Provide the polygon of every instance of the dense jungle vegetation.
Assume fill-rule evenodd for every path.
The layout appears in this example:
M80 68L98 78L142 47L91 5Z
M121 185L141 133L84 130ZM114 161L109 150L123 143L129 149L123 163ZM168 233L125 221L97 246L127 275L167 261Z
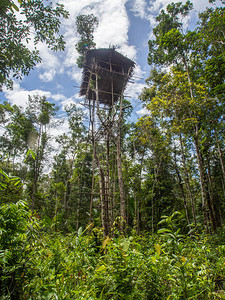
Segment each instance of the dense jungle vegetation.
M185 23L193 8L189 1L185 3L172 3L156 17L157 24L153 31L155 38L149 41L148 63L153 67L140 98L147 114L132 123L127 121L133 110L127 99L116 106L119 121L114 133L118 138L93 144L89 125L85 127L83 110L74 105L65 107L70 131L54 138L51 129L60 125L55 120L58 108L44 96L29 96L26 108L0 101L0 126L3 133L0 140L0 299L7 299L204 299L225 299L225 229L224 225L225 207L224 103L225 85L225 10L223 1L199 14L199 22L193 30L188 30ZM28 74L40 59L38 50L30 51L24 42L29 37L31 25L36 35L35 42L46 42L53 51L65 49L64 37L59 35L60 17L68 18L68 14L60 4L54 8L40 0L20 1L17 6L10 0L5 0L0 3L1 61L0 87L12 87L11 75L17 78ZM78 63L82 66L85 53L83 45L89 40L90 49L94 47L93 30L99 21L92 15L77 18L77 25L80 30L81 39L76 48L80 55ZM24 22L17 21L13 11L24 11ZM40 13L45 14L49 22L43 22L38 17ZM118 166L121 160L122 164L121 174ZM107 113L101 110L101 117Z

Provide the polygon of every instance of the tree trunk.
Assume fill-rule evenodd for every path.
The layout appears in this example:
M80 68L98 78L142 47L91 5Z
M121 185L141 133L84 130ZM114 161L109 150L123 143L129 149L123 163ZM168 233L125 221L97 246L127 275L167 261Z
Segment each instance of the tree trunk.
M210 164L209 158L207 154L206 160L207 162L207 167L208 171L207 176L209 184L208 185L209 198L210 200L208 204L208 205L210 208L211 220L213 220L213 230L215 231L217 227L221 225L220 219L219 216L219 212L215 206L216 202L214 194L214 188L215 184L213 183L213 179L211 175ZM219 217L216 217L217 216Z
M104 171L96 154L95 152L95 159L97 163L99 171L99 183L100 191L101 213L102 225L104 229L104 236L107 236L109 233L109 224L108 207L108 203L106 197L106 192L107 194L105 180L105 175Z
M203 163L199 147L198 136L198 131L197 126L195 126L196 136L195 134L194 140L196 152L198 164L198 166L200 178L201 193L202 199L202 206L204 222L207 231L209 230L208 225L207 205L207 194L206 190L204 174Z
M119 183L120 199L120 205L121 225L121 229L124 233L125 232L126 212L126 201L124 185L122 170L122 166L121 149L121 129L122 109L122 96L120 99L120 111L118 123L118 131L116 143L117 147L117 159L118 179Z
M120 135L118 135L117 140L117 161L118 179L119 183L120 199L120 213L122 220L122 230L123 232L125 228L126 214L126 202L125 195L123 178L122 169L122 165L121 150L120 139Z
M190 184L189 176L188 171L186 165L186 159L185 157L183 143L181 133L179 133L180 147L181 145L182 162L183 166L185 175L185 183L187 191L188 191L191 202L192 212L194 222L195 228L196 226L196 218L194 198L192 192ZM187 204L188 203L184 204L187 205ZM185 201L186 203L186 200Z
M200 178L201 189L202 199L202 204L203 214L205 226L207 231L210 232L210 228L208 222L210 217L210 222L212 226L213 229L215 229L215 221L213 217L212 208L211 202L208 194L207 187L206 179L204 170L204 166L202 157L199 146L198 135L198 130L197 126L195 126L196 132L195 138L194 139L197 157L199 170ZM208 218L208 214L209 212L209 216Z
M199 131L198 125L195 125L194 128L195 135L194 139L197 157L199 170L200 176L201 189L202 199L202 205L204 220L205 225L207 230L210 230L208 223L207 204L209 211L210 219L213 229L215 226L215 219L213 218L212 207L211 205L209 196L207 192L207 187L204 169L204 166L202 157L199 146L199 141L198 137ZM192 84L189 72L189 68L184 55L184 61L188 77L190 95L192 100L194 100L194 95L193 91Z
M99 158L98 158L95 150L95 159L99 169L99 173L100 177L99 176L100 184L100 189L101 209L102 223L104 230L104 234L106 237L109 233L109 224L108 205L108 191L106 185L105 178L105 174L100 162ZM96 83L95 89L97 108L97 114L103 126L106 126L104 121L102 120L99 109L99 97L98 82L98 78L97 71L95 75ZM110 129L108 128L107 128L108 130Z
M138 236L140 232L140 191L139 189L139 193L135 195L135 218L136 232Z
M223 154L219 143L217 134L216 129L214 129L215 139L216 137L216 142L218 150L219 157L222 171L223 176L223 180L225 184L225 168L223 158Z
M116 184L116 169L114 169L113 174L112 190L112 194L110 200L111 198L110 206L111 204L111 219L110 217L111 225L111 229L113 233L114 227L114 209L116 205L115 201L116 199L115 200Z
M109 181L109 150L110 146L109 139L109 133L107 132L106 149L106 188L105 203L107 219L108 228L110 223L109 214L110 216L109 209L109 197L110 192Z
M92 139L93 153L92 170L92 184L91 191L90 208L90 218L89 220L91 224L93 218L92 216L93 212L93 207L94 189L94 182L95 164L95 153L96 149L95 140L95 129L94 125L95 117L95 109L94 100L93 103L93 107L91 112L91 106L89 101L89 107L90 119L91 125Z
M175 155L175 170L177 174L179 184L182 195L184 205L186 216L187 222L189 226L190 222L191 224L188 210L187 199L186 201L186 196L183 186L182 180L177 164L176 157L176 153Z

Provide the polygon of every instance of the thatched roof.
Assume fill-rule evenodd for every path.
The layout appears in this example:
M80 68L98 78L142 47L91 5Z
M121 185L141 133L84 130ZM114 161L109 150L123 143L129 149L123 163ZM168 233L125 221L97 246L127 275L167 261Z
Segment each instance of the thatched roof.
M135 64L133 61L122 55L113 49L95 49L89 50L86 54L84 67L83 70L83 77L81 86L80 90L80 94L91 100L96 100L96 95L95 91L96 85L96 74L98 77L98 82L99 102L103 104L110 105L114 102L118 100L125 88L128 81L132 75Z

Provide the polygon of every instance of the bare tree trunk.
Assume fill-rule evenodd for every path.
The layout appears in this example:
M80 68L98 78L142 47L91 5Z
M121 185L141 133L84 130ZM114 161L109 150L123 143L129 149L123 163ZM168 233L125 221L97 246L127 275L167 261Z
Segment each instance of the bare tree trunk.
M37 183L36 182L36 178L33 179L32 188L32 198L31 209L33 213L34 211L35 202L36 196L36 187Z
M120 135L118 135L117 142L117 160L118 178L119 183L120 199L120 214L122 219L122 223L124 223L126 220L126 202L125 195L123 178L122 171L122 165L121 150L120 139ZM125 224L122 225L122 230L124 230L124 226Z
M116 198L115 200L116 184L116 169L114 169L113 180L112 185L112 189L111 204L111 219L110 217L111 225L111 229L113 233L114 230L114 209L116 205L115 206L115 202Z
M109 150L110 146L109 139L109 134L107 131L106 151L106 188L105 203L106 201L105 205L107 210L107 223L109 228L110 220L109 215L110 217L109 208L109 202L110 192L109 179L110 181L109 177L110 173L109 175Z
M141 190L142 174L143 161L144 159L145 151L144 151L141 158L140 170L139 177L138 192L136 196L135 197L135 214L136 230L136 231L139 236L140 230L140 200Z
M129 196L128 192L126 196L127 210L127 215L126 218L127 216L126 223L128 226L129 224Z
M79 227L79 223L80 213L80 200L81 194L79 194L78 205L77 204L76 216L77 220L76 221L76 229L78 232ZM80 186L80 175L78 178L78 186Z
M212 209L209 196L207 192L207 187L206 180L204 172L204 166L202 157L199 146L199 142L198 138L199 130L198 125L195 125L194 128L195 135L194 139L197 157L199 169L200 177L201 188L202 200L202 205L204 220L205 225L207 230L209 231L210 229L208 225L208 221L207 206L208 205L210 219L213 229L215 225L215 221L213 217ZM187 64L185 56L183 57L188 77L190 95L192 100L194 100L194 96L191 79L190 80L189 68L188 64Z
M122 96L120 99L120 110L118 124L118 130L116 143L117 147L117 159L118 179L119 183L120 199L120 207L121 223L122 221L121 227L122 231L126 232L125 231L126 213L126 201L124 185L122 170L122 166L121 147L121 130L122 110Z
M196 135L194 139L197 157L199 170L200 176L201 191L202 197L202 204L203 214L205 226L208 232L210 232L210 228L208 222L210 218L210 222L212 226L212 227L214 231L216 227L212 209L212 205L207 189L206 179L204 169L203 161L201 153L199 148L198 135L198 129L196 126ZM209 218L208 217L208 212L209 214Z
M185 184L191 201L192 213L193 218L195 227L196 227L196 218L194 198L192 192L190 184L189 176L186 165L186 159L185 157L183 143L181 133L179 133L180 145L181 146L182 162L184 170L185 176ZM186 204L187 206L187 203Z
M137 233L139 236L140 232L140 194L139 192L139 196L137 200Z
M177 165L176 157L176 153L175 155L175 170L177 174L178 178L179 185L181 190L183 201L185 209L186 217L188 225L191 223L190 220L188 209L187 201L185 192L183 186L182 179L180 174L179 169Z
M108 234L108 225L106 221L106 217L105 202L105 183L104 172L101 165L99 160L95 152L95 158L99 171L99 179L100 197L100 202L101 216L102 226L104 229L104 235L107 236Z
M161 158L160 161L158 164L156 170L154 167L154 180L152 188L151 202L152 208L151 213L152 223L151 221L152 225L151 223L152 231L153 234L154 230L154 194L155 186L158 180L158 174L161 164Z
M39 177L40 169L40 157L39 159L40 154L40 150L41 138L43 130L42 126L40 124L39 133L37 147L36 156L34 162L34 169L33 167L34 175L32 187L32 198L31 209L33 213L35 206L36 195L37 191L37 185Z
M65 217L67 220L68 216L69 207L71 196L71 185L70 178L72 177L69 177L66 182L66 189L64 199L64 203Z
M95 152L95 159L99 169L100 181L100 189L101 209L102 223L104 230L104 234L106 237L109 233L109 225L108 206L108 191L106 188L105 178L105 174L98 157L97 158L96 150ZM96 72L95 76L96 82L95 92L96 96L97 109L97 113L100 120L103 125L105 125L105 124L101 117L99 110L99 99L98 80L98 76Z
M223 180L225 184L225 168L223 158L223 154L219 143L217 133L215 128L214 130L216 141L217 146L218 150L219 157L222 171L223 176Z
M95 140L95 130L94 126L95 116L95 109L94 100L93 103L93 107L91 112L91 110L90 101L89 103L90 123L91 121L92 140L93 152L92 170L92 183L91 192L90 209L90 223L92 222L93 216L92 218L93 212L93 207L94 189L94 182L95 164L95 153L96 149Z
M100 197L100 206L101 216L101 220L102 226L104 229L105 231L104 224L104 218L103 203L104 201L103 196L104 198L103 192L103 188L101 175L99 173L99 181Z
M139 189L139 194L135 195L135 218L136 232L138 236L140 232L140 191Z
M109 225L108 208L107 193L106 189L105 176L104 172L101 166L100 167L100 176L101 186L102 204L101 202L102 208L102 216L103 220L104 236L107 236L109 233Z
M207 167L208 171L207 176L209 184L208 185L209 198L210 200L208 204L210 208L210 212L211 216L210 219L212 220L213 224L213 230L216 230L217 227L221 225L220 218L215 216L219 216L219 211L217 214L216 212L216 208L215 206L216 202L214 194L214 189L215 183L214 185L213 180L211 174L209 158L207 155L206 159L207 163Z
M100 196L100 201L101 215L102 225L104 229L104 234L106 237L109 233L109 225L108 206L107 195L105 177L105 173L102 167L96 152L95 153L95 160L97 164L99 171L99 178Z
M137 212L138 210L137 209L138 207L137 194L135 194L135 227L137 235L139 231L138 228L138 219Z
M199 173L200 177L201 192L202 200L202 206L204 222L207 232L209 229L208 224L207 205L207 193L205 183L203 164L203 163L199 147L198 136L198 130L197 126L195 126L195 130L196 134L194 138L194 140L196 151L197 158L198 164Z

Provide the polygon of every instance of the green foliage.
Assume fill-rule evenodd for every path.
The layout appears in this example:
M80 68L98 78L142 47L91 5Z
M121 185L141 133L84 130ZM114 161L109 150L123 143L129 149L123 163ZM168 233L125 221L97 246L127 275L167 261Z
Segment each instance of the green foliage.
M159 224L165 224L167 228L163 228L158 231L161 236L162 241L161 251L164 253L168 260L167 268L168 272L167 279L174 284L171 290L170 298L175 299L193 299L191 298L202 299L220 299L220 294L222 293L221 298L223 299L225 291L217 291L217 283L218 272L217 267L213 268L212 264L217 262L220 259L218 255L221 250L220 247L213 248L213 245L210 245L208 237L203 235L201 236L197 235L186 237L180 233L179 223L177 223L180 212L175 212L170 216L164 216ZM219 272L220 274L224 274L224 261L223 265ZM224 282L222 284L223 287Z
M18 299L75 299L195 299L223 299L224 295L225 273L225 249L223 235L219 234L212 239L204 234L200 235L196 234L189 237L180 233L180 213L176 212L170 216L164 216L160 224L164 224L164 229L159 230L159 235L128 237L120 236L116 238L103 237L103 232L90 224L85 230L79 229L77 233L72 233L65 235L56 232L48 233L42 231L39 222L28 210L24 201L13 204L3 205L0 210L1 246L0 264L1 278L1 297L8 297L16 295Z
M29 263L28 259L33 247L36 233L38 226L36 219L30 212L26 203L22 201L18 201L17 203L3 204L0 208L0 284L1 288L0 295L4 299L12 299L16 296L18 300L22 292L22 287L24 283L24 277L26 272L31 272L28 268Z
M15 176L10 176L5 172L1 169L0 170L0 205L4 203L11 202L16 202L21 199L22 195L23 187L19 177Z
M199 41L198 48L199 58L204 67L202 69L202 75L210 88L211 95L218 97L222 100L224 97L225 84L224 81L225 59L225 38L224 34L225 28L225 9L222 5L222 7L210 8L200 14L200 23L197 29L198 34L200 39Z
M189 58L186 55L190 49L192 45L190 42L193 36L189 34L186 35L182 33L182 22L180 22L180 19L188 15L188 13L192 10L193 6L190 1L187 1L186 4L182 4L182 2L176 3L172 3L167 6L166 11L162 10L159 15L156 19L159 23L153 30L155 36L155 40L149 40L149 50L148 63L151 64L153 63L157 65L169 65L172 63L180 63Z
M169 3L166 11L162 10L157 18L158 24L154 30L155 40L149 41L149 62L163 69L153 69L147 81L147 86L140 97L149 113L134 124L127 123L126 119L132 113L129 101L123 100L121 127L122 166L126 196L126 216L127 232L132 232L132 236L121 236L120 229L123 219L118 217L119 211L118 177L116 173L116 144L110 141L108 145L97 139L96 148L95 167L93 161L93 150L89 143L90 137L83 123L84 112L73 104L65 108L68 118L69 132L57 137L59 152L54 158L52 172L43 175L44 164L50 153L48 127L54 125L53 118L58 109L44 97L29 97L26 110L5 103L0 105L0 124L6 130L0 139L1 152L0 195L2 205L0 209L0 282L2 299L160 299L225 299L225 232L223 227L210 236L202 230L204 218L206 229L217 228L209 223L216 219L219 228L222 223L225 209L224 202L224 103L223 99L224 89L224 10L220 8L208 9L200 15L200 23L194 32L185 31L181 20L192 10L192 3ZM58 5L53 13L51 5L44 8L41 1L19 1L18 7L11 0L5 0L0 3L3 26L7 22L18 39L23 31L26 38L28 24L32 24L36 32L35 42L44 41L54 50L64 48L64 43L53 36L59 29L58 17L64 15L64 9ZM86 51L94 47L93 32L99 21L92 15L79 15L76 23L81 39L75 47L80 55L78 64L82 66ZM103 228L95 227L104 224L99 197L101 183L94 167L101 169L102 182L109 175L106 188L110 191L108 200L109 226L110 237ZM16 69L6 69L1 80L6 83L10 70L17 76L24 74L35 64L35 57L31 58L27 66L13 63ZM14 11L24 11L27 20L24 24L14 19ZM44 19L43 26L39 28L39 20L33 20L41 14L41 10L50 14ZM101 110L100 115L106 120L114 112ZM34 213L29 212L27 204L19 199L27 199ZM56 22L51 31L47 31L52 21ZM27 195L23 190L22 181L25 180ZM19 181L19 171L24 176ZM93 202L90 209L91 195ZM119 111L119 106L114 108Z
M28 75L31 69L33 69L36 64L41 61L38 50L36 49L31 51L27 46L30 40L30 29L33 28L35 46L39 42L45 42L51 50L55 51L60 50L64 50L65 46L65 42L59 32L61 22L60 17L68 18L68 12L64 9L63 5L57 3L54 9L52 3L46 4L44 1L40 0L18 1L18 6L13 3L15 2L8 0L2 0L0 6L0 59L1 63L0 72L0 89L5 84L8 88L12 87L12 77L18 79L24 75ZM18 20L15 11L24 16L23 20Z
M91 50L89 49L95 48L96 44L95 45L93 33L96 26L98 26L98 19L92 14L88 15L78 15L76 19L76 23L77 31L81 38L80 38L79 42L75 45L77 51L80 55L77 60L78 68L82 68L84 64L84 60L86 51Z
M140 97L149 112L151 123L161 132L163 137L170 137L170 142L175 144L175 151L170 152L175 158L170 160L173 174L175 174L177 184L173 184L173 190L176 196L173 201L179 210L179 197L183 203L188 223L194 222L196 227L196 210L199 215L203 215L204 223L208 231L214 230L221 225L223 219L219 217L219 211L223 210L222 199L218 195L217 189L221 191L217 180L219 172L215 175L214 171L217 167L221 168L223 174L220 178L224 183L225 174L223 148L220 144L224 136L224 127L221 122L224 111L224 67L224 7L213 7L200 14L200 21L195 30L191 31L184 27L182 19L192 11L192 5L188 0L186 4L174 3L168 5L166 11L162 10L156 19L159 23L153 30L156 39L149 41L149 53L148 62L155 66L147 80L148 87L144 89ZM202 209L199 212L199 195L196 191L200 182ZM212 166L218 152L221 167L216 164L215 168ZM140 141L148 141L144 135L140 134ZM209 211L209 222L206 211ZM137 126L142 125L139 120ZM197 166L192 168L191 164ZM219 141L217 136L219 132Z

